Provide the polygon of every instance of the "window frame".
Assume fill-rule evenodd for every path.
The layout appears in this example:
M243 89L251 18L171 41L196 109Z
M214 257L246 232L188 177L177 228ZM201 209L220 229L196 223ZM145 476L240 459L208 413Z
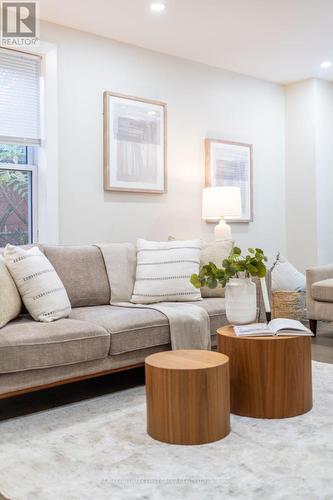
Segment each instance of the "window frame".
M31 203L29 203L29 219L31 227L31 243L27 244L34 244L38 242L38 175L38 162L36 161L37 151L34 150L34 147L28 147L27 154L29 163L25 164L19 164L0 162L0 170L17 171L24 171L31 172ZM30 163L29 160L35 160L34 164ZM29 224L28 227L29 230Z
M0 170L11 171L23 171L30 172L31 178L31 186L29 183L29 188L28 215L28 222L27 226L28 232L28 244L36 244L39 240L39 203L40 197L39 174L40 152L42 140L41 141L42 127L42 109L44 99L43 88L43 55L29 50L26 51L14 48L0 47L0 52L9 53L14 53L15 55L24 59L30 58L39 59L39 81L38 85L39 101L39 139L35 141L27 141L22 137L10 137L0 136L0 143L6 145L11 145L22 146L26 148L26 163L22 163L0 162Z
M41 109L41 145L37 148L36 157L38 168L38 206L35 212L35 217L38 213L38 220L35 226L37 230L36 240L44 243L56 245L60 243L60 226L59 187L59 138L58 117L59 113L58 104L58 50L56 44L40 40L38 45L34 46L15 48L5 48L8 50L13 50L27 54L40 56L41 60L41 85L40 89ZM4 143L8 144L11 141L5 141Z

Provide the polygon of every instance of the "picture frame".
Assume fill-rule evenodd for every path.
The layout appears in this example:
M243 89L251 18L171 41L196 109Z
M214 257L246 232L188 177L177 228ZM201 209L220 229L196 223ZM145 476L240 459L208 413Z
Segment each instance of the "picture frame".
M232 141L211 139L207 138L205 141L205 183L206 187L217 186L235 186L240 187L241 191L242 207L242 214L239 218L229 217L225 217L226 222L241 223L248 223L253 221L253 146L250 144ZM208 222L216 222L211 220Z
M160 101L126 95L105 90L103 94L103 106L104 178L104 191L116 191L161 194L167 192L167 104Z

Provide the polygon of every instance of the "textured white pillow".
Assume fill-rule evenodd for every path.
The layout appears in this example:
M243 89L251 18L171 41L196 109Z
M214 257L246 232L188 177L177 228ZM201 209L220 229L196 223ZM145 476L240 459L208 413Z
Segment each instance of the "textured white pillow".
M232 250L234 243L232 240L221 240L219 241L203 242L202 247L200 267L209 263L212 262L221 268L223 260L227 258ZM208 287L202 287L201 290L202 297L225 297L225 289L219 286L213 290Z
M0 329L4 326L10 321L16 318L20 314L22 303L19 293L13 280L7 268L5 261L1 255L0 257Z
M131 302L141 304L147 304L160 302L193 301L201 300L201 295L200 290L196 289L190 282L191 275L199 272L201 248L201 243L199 239L182 241L156 242L137 239L137 258L136 279Z
M64 286L55 270L49 261L41 251L36 246L28 250L10 245L7 245L4 252L5 261L20 293L23 301L29 313L36 321L49 322L68 316L71 310L71 306Z
M291 291L302 291L306 290L306 279L305 275L300 272L289 262L285 258L279 257L274 266L271 272L272 290Z
M209 242L202 241L202 247L200 263L200 268L210 262L212 262L221 268L223 260L229 256L234 244L234 240L214 240ZM200 288L202 297L205 298L219 297L224 298L225 296L225 288L219 286L211 290L209 287L204 287ZM176 237L169 236L167 241L174 241Z

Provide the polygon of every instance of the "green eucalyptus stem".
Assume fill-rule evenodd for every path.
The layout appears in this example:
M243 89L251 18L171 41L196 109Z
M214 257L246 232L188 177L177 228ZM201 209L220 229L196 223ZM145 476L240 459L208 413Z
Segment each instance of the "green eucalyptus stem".
M196 288L200 288L206 286L212 289L220 285L224 288L231 278L238 278L242 276L248 278L252 276L261 278L266 276L266 266L267 258L264 253L260 248L248 248L248 253L243 257L240 247L234 247L231 252L228 258L224 259L220 268L216 266L213 262L208 262L210 263L201 267L199 274L192 274L190 281Z

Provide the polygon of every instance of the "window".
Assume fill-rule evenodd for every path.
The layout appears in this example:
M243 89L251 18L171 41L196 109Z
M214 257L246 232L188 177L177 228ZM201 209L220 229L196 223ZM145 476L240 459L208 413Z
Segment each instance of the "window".
M30 243L37 240L37 168L38 146L40 142L40 58L6 49L0 49L0 190L0 247L8 243L20 245Z
M0 144L0 246L4 246L8 243L19 245L27 244L36 240L36 224L34 224L34 209L37 205L36 200L37 189L36 188L36 167L33 166L33 160L29 165L29 159L34 158L35 152L33 147Z

